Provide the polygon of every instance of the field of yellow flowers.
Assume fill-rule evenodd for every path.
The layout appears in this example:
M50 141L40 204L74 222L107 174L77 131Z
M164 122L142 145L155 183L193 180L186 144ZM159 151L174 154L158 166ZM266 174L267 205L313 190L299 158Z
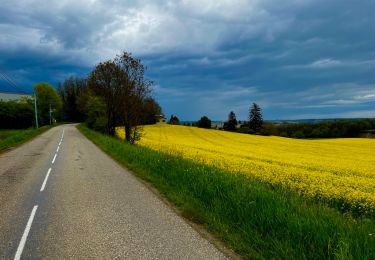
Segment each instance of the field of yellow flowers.
M375 205L375 140L358 138L354 139L337 139L307 140L249 135L190 127L159 124L144 127L143 135L139 144L160 151L180 155L185 158L222 168L231 172L249 175L263 181L293 189L304 195L312 197L345 202L353 206L374 209ZM123 131L118 128L118 136L123 136Z

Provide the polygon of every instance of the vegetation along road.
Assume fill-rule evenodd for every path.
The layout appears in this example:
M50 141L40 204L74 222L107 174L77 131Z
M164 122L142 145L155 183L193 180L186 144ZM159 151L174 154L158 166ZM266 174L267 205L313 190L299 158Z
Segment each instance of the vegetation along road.
M221 259L227 257L204 238L131 174L112 160L87 139L72 125L64 125L53 128L31 141L11 151L0 155L0 202L1 206L0 217L0 259L17 259L21 258L34 259L90 258L109 259L119 258L124 259Z

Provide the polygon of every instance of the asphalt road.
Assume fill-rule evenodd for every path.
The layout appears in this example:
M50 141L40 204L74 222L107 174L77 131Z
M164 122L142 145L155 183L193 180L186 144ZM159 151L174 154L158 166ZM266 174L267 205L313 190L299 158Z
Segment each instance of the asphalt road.
M64 125L52 129L33 140L9 152L0 155L0 259L151 259L222 259L227 257L188 224L143 184L130 173L116 163L82 135L73 125Z

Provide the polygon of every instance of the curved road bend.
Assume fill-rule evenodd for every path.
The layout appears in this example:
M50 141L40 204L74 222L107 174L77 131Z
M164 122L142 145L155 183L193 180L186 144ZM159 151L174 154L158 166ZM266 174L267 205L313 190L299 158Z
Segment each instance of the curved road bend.
M106 155L86 138L72 125L64 125L52 129L33 140L11 151L0 155L0 259L84 259L88 258L109 259L221 259L227 258L209 242L203 238L180 217L176 214L131 174Z

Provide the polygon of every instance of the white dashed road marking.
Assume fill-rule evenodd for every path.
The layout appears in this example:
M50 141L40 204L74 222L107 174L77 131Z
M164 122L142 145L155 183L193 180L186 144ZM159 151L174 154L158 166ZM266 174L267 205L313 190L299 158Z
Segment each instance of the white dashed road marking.
M44 189L46 184L51 171L51 169L50 167L45 177L44 181L40 190L42 192Z
M22 237L18 247L15 255L14 260L18 260L20 259L29 233L38 207L38 205L35 205L32 210ZM49 168L45 177L43 183L41 187L40 192L44 191L47 182L52 169L53 168ZM54 164L57 156L58 151L59 153L60 146L63 140L65 129L63 129L62 135L55 154L52 161L52 164Z
M38 205L36 205L34 206L28 221L22 237L15 255L14 260L19 260L22 254L27 238L32 225L33 220L38 207Z
M58 154L55 154L53 160L52 159L52 163L53 165L56 159L57 155Z

